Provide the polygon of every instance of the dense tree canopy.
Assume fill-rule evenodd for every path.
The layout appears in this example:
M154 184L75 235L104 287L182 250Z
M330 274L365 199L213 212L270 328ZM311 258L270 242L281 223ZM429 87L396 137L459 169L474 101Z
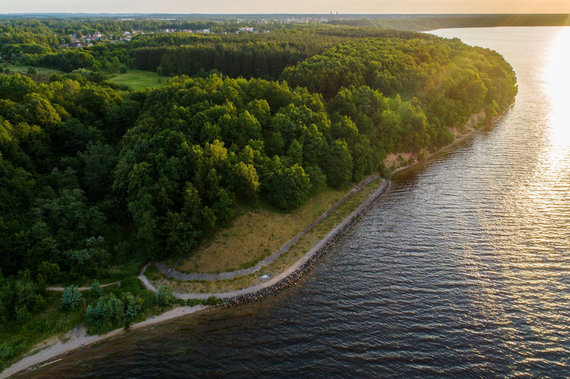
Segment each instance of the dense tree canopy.
M432 151L453 141L449 128L463 125L471 115L484 109L487 119L509 106L517 92L513 69L496 52L430 36L368 28L332 27L279 29L266 34L197 36L178 33L146 35L123 44L98 44L86 49L57 49L60 30L82 32L65 24L34 23L28 34L18 22L2 25L2 60L56 67L68 73L58 73L43 81L32 81L33 75L0 74L0 323L14 326L44 306L42 288L51 283L109 277L116 265L137 258L159 258L190 251L198 242L232 220L236 206L262 202L278 211L288 211L300 206L325 187L342 188L384 168L383 163L389 153ZM181 75L157 89L131 92L105 81L105 73L120 64ZM89 309L89 318L98 328L130 322L139 307L131 297L105 296Z

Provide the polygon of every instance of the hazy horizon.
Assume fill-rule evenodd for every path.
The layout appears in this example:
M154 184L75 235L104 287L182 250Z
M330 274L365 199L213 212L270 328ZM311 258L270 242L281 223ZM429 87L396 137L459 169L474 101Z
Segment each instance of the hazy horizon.
M475 2L464 0L403 0L396 3L386 0L356 0L349 3L339 0L326 1L322 0L310 1L292 0L285 5L281 3L270 3L257 0L248 0L237 2L226 0L209 1L201 0L186 2L175 0L164 0L160 2L148 0L103 0L96 2L78 2L71 0L5 0L0 14L76 13L130 13L187 14L327 14L331 12L342 14L373 14L377 15L402 14L418 15L423 14L439 15L448 14L570 14L570 2L566 0L529 0L522 3L516 0L484 0Z

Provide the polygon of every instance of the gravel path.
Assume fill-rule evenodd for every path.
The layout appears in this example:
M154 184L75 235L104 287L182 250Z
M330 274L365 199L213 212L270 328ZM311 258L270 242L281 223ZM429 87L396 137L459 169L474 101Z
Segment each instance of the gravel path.
M243 289L234 291L219 293L172 293L175 297L186 300L191 299L205 300L212 296L221 299L233 299L256 298L262 296L266 293L276 291L280 288L287 285L287 280L301 275L314 260L318 257L352 225L356 219L362 215L371 205L375 200L389 190L391 182L382 178L382 182L379 188L355 210L325 236L322 240L286 270L277 276L270 278L265 282ZM144 275L145 270L151 264L149 263L142 269L139 278L143 283L147 289L156 292L156 289Z
M194 280L205 281L212 281L232 279L237 277L251 274L272 263L299 241L307 233L331 214L335 210L346 201L355 193L361 190L368 184L378 178L378 175L371 175L362 181L316 219L308 226L270 255L253 266L243 269L228 272L216 273L184 273L176 270L176 264L173 269L161 261L154 264L166 276L177 280L188 281Z

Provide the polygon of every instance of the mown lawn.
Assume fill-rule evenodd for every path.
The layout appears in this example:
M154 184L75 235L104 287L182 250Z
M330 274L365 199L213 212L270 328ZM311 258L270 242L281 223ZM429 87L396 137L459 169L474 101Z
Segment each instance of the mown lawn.
M148 88L156 88L160 86L166 82L168 78L161 77L156 73L148 71L138 70L131 70L127 72L122 74L117 74L113 76L108 80L119 85L123 85L127 87L131 90L140 90Z

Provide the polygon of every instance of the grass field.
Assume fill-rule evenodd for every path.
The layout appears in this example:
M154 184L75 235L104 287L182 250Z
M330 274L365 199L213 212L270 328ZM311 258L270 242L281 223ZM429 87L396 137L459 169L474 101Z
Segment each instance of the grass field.
M286 242L311 223L344 195L347 190L338 190L328 189L311 198L306 204L290 213L280 213L260 208L252 210L235 219L232 225L217 232L211 240L207 241L188 257L180 261L177 270L184 272L195 272L214 273L235 270L251 266L280 248Z
M128 72L121 74L112 74L109 80L116 84L125 86L131 90L140 90L148 88L156 88L167 82L168 78L162 77L153 72L140 70L129 70ZM6 69L13 73L27 74L29 69L32 68L36 71L37 75L50 75L54 73L61 73L61 71L54 69L42 67L36 67L21 65L14 65L6 63L1 63L0 68L2 72Z
M366 186L343 203L324 220L312 229L287 251L280 256L277 260L255 273L229 280L211 281L187 281L169 280L159 273L154 272L152 283L158 285L168 282L174 292L201 293L225 292L249 287L265 281L261 276L266 275L273 277L284 271L308 251L330 231L355 209L375 191L376 191L381 182L379 178ZM322 205L322 209L314 211L315 216L298 227L300 231L334 203L335 196L330 193L326 196L330 202ZM253 224L243 230L250 236L255 236L257 246L262 246L267 236L256 229ZM277 222L273 222L273 217L278 215L271 212L271 217L266 218L266 222L271 224L274 229L278 230L282 226ZM290 234L283 238L279 245L291 238L295 233L290 228ZM219 255L232 254L232 249L226 247ZM346 192L330 190L338 194L337 201ZM230 236L223 237L228 241ZM312 203L314 198L308 202Z
M117 74L111 77L110 81L119 85L123 85L127 86L131 90L141 90L147 88L156 88L160 86L165 83L169 79L160 76L156 73L148 71L136 70L131 70L126 73L122 74Z
M50 75L54 73L60 73L62 72L55 69L54 69L42 67L36 67L21 65L14 65L6 63L2 63L0 66L3 72L6 67L10 72L27 73L30 68L32 68L39 74L45 74Z

